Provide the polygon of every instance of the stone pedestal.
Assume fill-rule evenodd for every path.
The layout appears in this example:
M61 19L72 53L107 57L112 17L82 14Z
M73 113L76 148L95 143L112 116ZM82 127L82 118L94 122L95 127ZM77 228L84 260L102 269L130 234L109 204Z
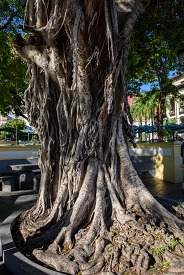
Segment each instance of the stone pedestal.
M182 177L183 175L182 182L182 188L184 191L184 164L181 164L182 172Z
M14 177L12 176L2 176L4 177L0 177L0 181L2 182L2 191L7 192L15 191L14 190Z

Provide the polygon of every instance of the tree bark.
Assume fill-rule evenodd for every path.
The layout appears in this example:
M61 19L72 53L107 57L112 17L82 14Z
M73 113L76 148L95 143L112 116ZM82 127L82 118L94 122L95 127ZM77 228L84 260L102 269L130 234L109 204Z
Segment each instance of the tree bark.
M23 45L14 48L18 55L27 63L30 82L25 94L27 111L31 122L37 129L41 143L41 148L39 154L39 164L41 171L41 184L38 199L35 205L21 215L21 220L20 230L26 243L33 251L33 255L42 262L57 270L73 274L126 274L123 272L135 272L131 274L145 274L151 263L162 266L161 258L173 259L175 251L169 244L170 238L177 238L183 250L183 233L184 223L169 212L156 201L147 190L138 176L132 165L128 152L127 139L133 142L134 136L131 126L132 121L127 99L126 80L126 71L128 56L129 43L134 24L139 14L150 1L115 0L92 1L82 0L51 1L27 0L24 29L29 35L29 39ZM154 254L156 247L165 245L169 247L162 257ZM181 251L174 262L170 263L171 273L183 256ZM184 268L182 264L179 272L184 272Z
M158 114L158 122L157 126L158 130L158 142L162 142L163 140L163 119L165 115L166 111L165 103L166 101L166 92L164 89L160 91L159 99Z

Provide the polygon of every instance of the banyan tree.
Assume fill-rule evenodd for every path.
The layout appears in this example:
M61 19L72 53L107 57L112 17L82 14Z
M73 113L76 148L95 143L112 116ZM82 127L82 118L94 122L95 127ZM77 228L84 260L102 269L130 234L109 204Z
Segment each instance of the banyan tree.
M140 179L131 162L128 151L128 140L134 142L134 134L131 127L132 121L127 98L126 79L126 73L130 40L134 25L139 15L150 2L147 0L26 0L23 31L27 33L28 39L19 38L14 46L16 52L28 66L29 85L25 93L25 99L27 111L31 124L37 129L41 145L38 160L41 171L41 183L37 201L31 208L22 213L20 220L20 231L27 246L32 250L32 254L41 262L61 273L90 275L101 274L146 274L151 265L160 268L167 264L169 271L184 274L184 222L164 208L148 191ZM177 242L177 246L172 245L173 241Z

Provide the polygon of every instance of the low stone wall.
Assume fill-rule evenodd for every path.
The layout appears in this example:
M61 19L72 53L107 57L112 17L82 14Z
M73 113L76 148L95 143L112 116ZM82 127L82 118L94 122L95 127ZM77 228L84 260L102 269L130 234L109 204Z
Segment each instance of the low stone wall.
M130 158L137 172L143 175L153 177L175 183L179 183L183 181L182 174L181 163L182 165L181 148L181 142L177 141L173 142L153 143L138 143L135 149L130 143L129 146ZM2 146L0 151L0 173L6 170L6 166L12 164L33 163L37 163L37 159L36 156L31 156L34 158L27 158L26 152L30 150L34 150L29 155L34 153L38 151L39 146L18 146L8 147ZM3 152L6 156L6 160L3 156ZM22 152L26 151L24 156ZM10 156L7 154L10 153Z
M130 143L129 148L130 156L133 164L138 173L142 174L146 174L156 178L164 180L175 183L179 183L182 182L182 171L181 166L182 162L181 151L181 142L176 141L174 142L152 143L143 143L137 144L137 146L135 149Z

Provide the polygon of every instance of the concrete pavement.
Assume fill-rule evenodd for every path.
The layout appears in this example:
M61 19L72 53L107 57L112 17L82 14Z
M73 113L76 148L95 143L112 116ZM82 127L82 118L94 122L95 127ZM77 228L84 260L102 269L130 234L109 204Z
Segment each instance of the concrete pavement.
M37 191L33 190L23 190L19 191L9 192L4 192L0 191L0 226L5 219L14 212L21 209L22 211L27 207L35 202L37 195ZM8 269L2 261L2 257L1 252L0 250L0 275L13 275Z
M178 202L184 202L184 191L182 188L182 183L172 183L167 181L161 180L154 178L142 178L142 180L145 185L152 195L154 196L166 198L172 200L174 200Z

